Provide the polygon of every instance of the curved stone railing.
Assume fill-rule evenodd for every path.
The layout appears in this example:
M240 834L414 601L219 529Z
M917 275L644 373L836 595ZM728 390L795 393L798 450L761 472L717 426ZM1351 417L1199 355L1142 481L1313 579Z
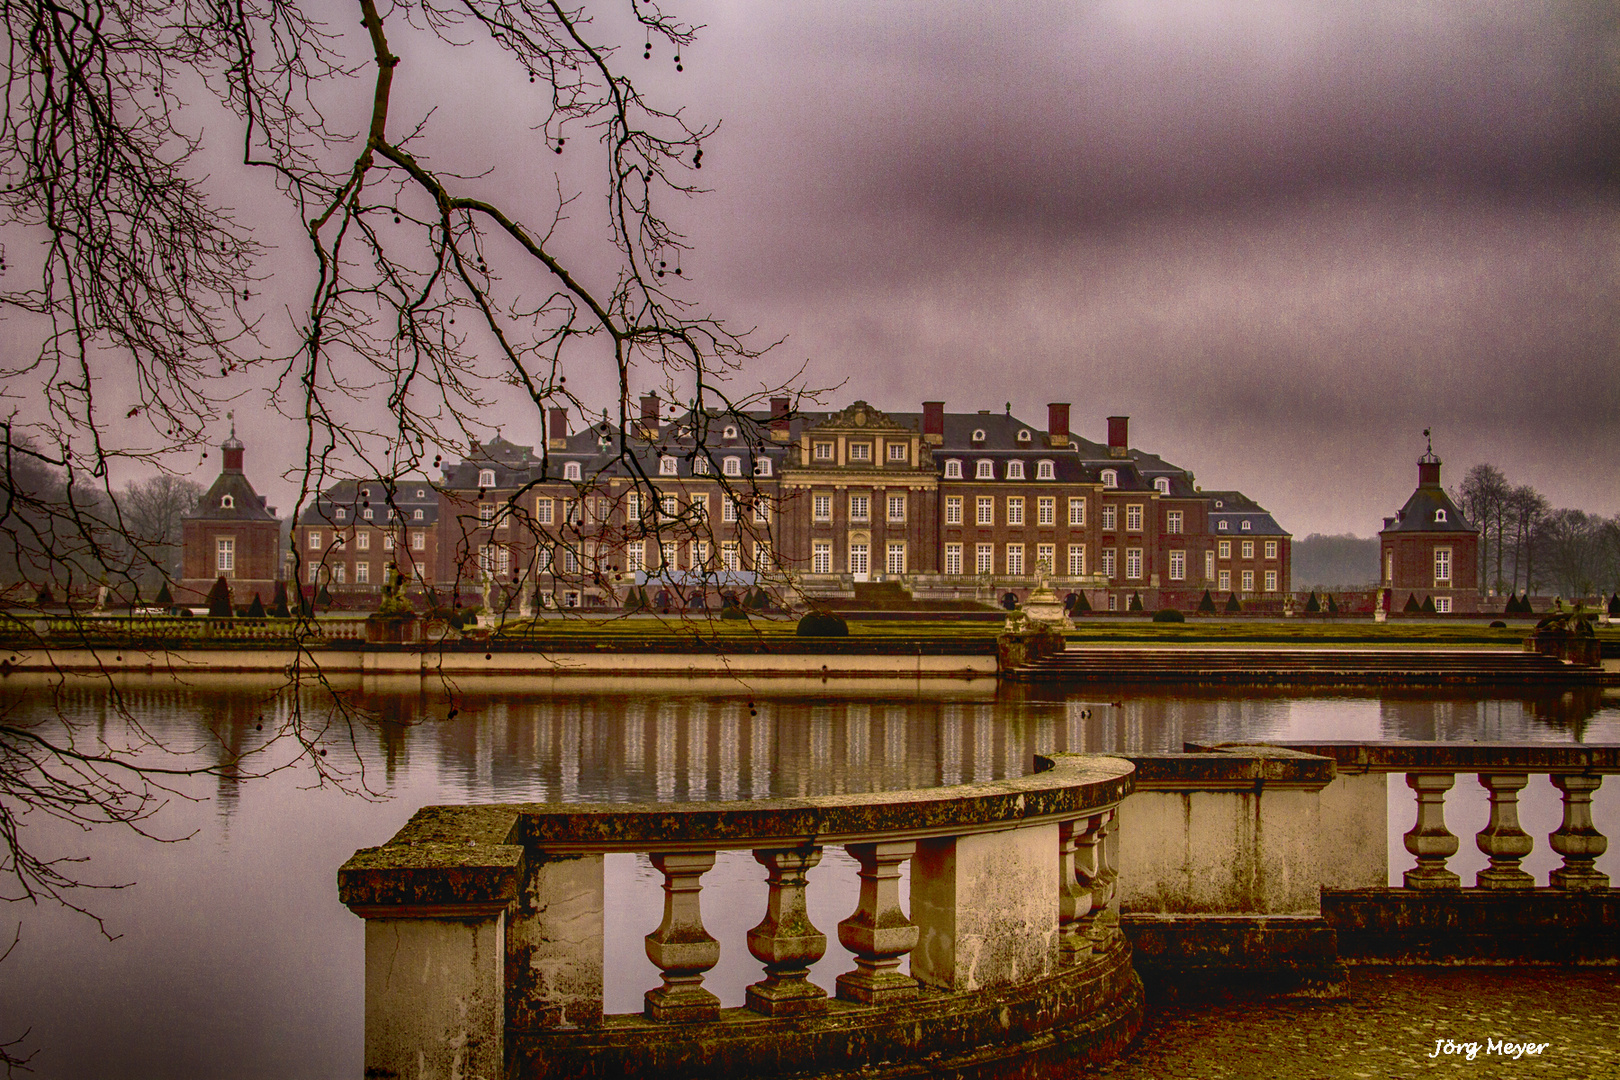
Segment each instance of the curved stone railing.
M423 808L386 846L358 851L339 872L340 897L366 924L366 1076L628 1076L919 1075L933 1072L1010 1075L1116 1055L1141 1024L1141 988L1118 924L1111 834L1118 806L1133 788L1133 766L1118 758L1067 755L1036 761L1041 772L1012 780L924 790L770 801L632 806L564 804ZM663 916L645 939L646 954L662 975L638 1014L604 1015L604 854L646 852L663 878ZM766 871L760 920L746 938L764 976L747 988L744 1008L725 1008L703 982L720 957L720 944L705 930L700 907L701 879L721 850L749 850ZM807 875L828 845L842 845L859 867L859 899L836 933L854 958L831 997L808 977L827 940L807 915ZM900 869L910 861L910 914L901 908Z

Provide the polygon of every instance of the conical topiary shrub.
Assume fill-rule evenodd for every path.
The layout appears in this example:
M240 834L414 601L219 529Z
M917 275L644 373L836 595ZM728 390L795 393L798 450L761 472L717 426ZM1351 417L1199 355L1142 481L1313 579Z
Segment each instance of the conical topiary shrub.
M1612 617L1620 617L1620 592L1617 592L1610 598L1607 609L1607 613Z
M55 598L49 585L48 584L41 587L36 597L36 603L42 605L51 604L55 604Z
M229 618L233 616L233 610L229 585L225 577L221 575L216 580L207 597L210 618Z
M1241 613L1242 609L1241 605L1233 591L1229 596L1224 608L1225 613L1232 614L1237 613Z
M1415 594L1409 593L1408 599L1403 607L1403 613L1410 614L1421 613L1421 605L1416 599Z
M174 600L171 591L167 582L165 581L157 594L154 602L158 606L167 608L174 606Z
M1092 608L1085 593L1082 591L1074 594L1075 598L1072 607L1072 612L1082 614L1091 612Z
M255 619L264 619L267 613L264 605L257 591L255 591L251 602L247 610L247 617Z
M1327 594L1327 607L1326 609L1328 614L1339 614L1339 609L1332 594Z
M1143 612L1145 609L1139 593L1133 593L1128 606L1128 611L1133 612Z
M1212 614L1216 612L1216 607L1210 591L1206 589L1197 607L1198 613L1205 614Z
M289 618L291 614L288 600L286 582L277 580L269 612L270 616L278 618Z
M321 607L328 608L332 605L332 597L326 584L324 582L315 596L315 603Z
M1312 591L1309 596L1304 609L1306 613L1319 613L1322 609L1316 593Z
M1437 609L1434 603L1432 596L1426 596L1421 608L1422 613L1427 614L1437 614Z

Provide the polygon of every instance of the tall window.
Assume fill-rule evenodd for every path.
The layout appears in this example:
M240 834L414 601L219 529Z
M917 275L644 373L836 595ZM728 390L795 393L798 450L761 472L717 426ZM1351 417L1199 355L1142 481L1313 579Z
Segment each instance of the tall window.
M564 466L564 479L568 481L578 481L582 479L582 471L580 462L567 462Z
M322 546L322 533L318 530L311 530L308 534L308 538L307 545L310 550L320 550Z
M729 496L722 497L722 521L732 523L738 521L737 504L735 499Z
M976 502L977 514L976 521L978 525L994 525L994 498L990 496L978 496Z
M695 570L703 570L708 568L710 560L710 549L709 542L705 540L692 540L690 544L690 567Z
M661 508L661 514L666 518L673 518L677 516L679 512L678 501L677 496L670 494L660 496Z
M690 503L692 515L696 521L701 522L707 521L709 497L707 493L696 493L691 496Z
M1264 575L1265 591L1269 593L1278 591L1278 572L1274 570L1267 570Z
M1117 512L1117 508L1112 504L1104 504L1101 510L1101 527L1103 531L1107 532L1116 530Z
M1056 569L1055 558L1055 544L1039 544L1037 548L1037 563L1035 569L1035 573L1055 573Z
M481 488L491 488L495 486L495 472L491 469L485 469L479 471L478 478L478 486Z
M235 538L223 538L216 539L216 560L217 574L222 574L234 573Z
M831 494L815 494L812 501L813 509L813 519L817 522L830 522L832 517L831 505L832 499Z
M346 581L346 565L343 563L337 563L334 568L334 582L338 584L344 584Z
M1436 584L1449 584L1451 580L1451 561L1452 549L1448 547L1436 547L1434 551L1434 573Z
M677 557L678 546L675 542L667 541L660 544L660 566L662 570L673 571L677 568L678 555Z
M1231 571L1223 569L1218 573L1218 591L1227 592L1231 591Z
M1246 560L1253 560L1255 549L1254 542L1249 540L1241 541L1241 557Z
M357 550L369 550L370 544L370 533L365 531L359 531L355 536Z
M1170 580L1175 581L1185 580L1186 574L1186 552L1182 550L1174 550L1169 553L1169 560L1168 575Z
M676 457L666 455L659 458L659 475L674 476L678 474L678 463Z
M1166 532L1169 534L1179 534L1183 532L1183 511L1173 510L1166 513Z
M857 575L864 575L868 573L869 561L868 545L864 543L851 543L849 547L848 560L848 572Z
M813 545L811 572L817 574L831 574L832 548L831 542L826 541L816 541Z
M869 507L869 495L853 495L849 496L850 521L865 522L870 520Z
M626 568L627 572L634 573L645 571L645 542L638 540L627 543L625 548Z
M1070 526L1084 526L1086 522L1086 499L1071 497L1068 501L1068 518Z
M947 496L945 502L945 520L947 525L961 525L963 517L963 496Z
M546 497L541 497L536 500L536 522L543 525L553 525L553 499ZM632 495L631 499L638 500L638 496ZM630 504L639 506L639 501Z
M365 584L369 583L369 575L370 563L365 561L356 562L355 569L355 580L357 584Z
M739 571L741 567L740 546L737 541L722 541L721 546L721 565L723 570L731 572Z
M1394 554L1392 550L1385 553L1385 563L1384 578L1385 582L1390 582L1393 578Z
M1214 565L1214 552L1206 550L1204 554L1204 579L1206 583L1214 579L1215 574Z
M963 545L959 543L946 543L945 548L945 565L944 572L948 575L960 575L962 571L962 557Z
M906 496L902 494L890 494L887 498L887 521L892 522L904 522L906 518Z
M723 459L723 472L725 476L732 477L737 477L741 476L741 458L734 456L729 456Z
M1126 553L1126 577L1133 580L1142 578L1142 548L1127 548Z
M1217 545L1218 553L1218 557L1222 560L1229 560L1231 557L1231 541L1227 540L1220 540Z
M762 539L754 542L754 571L758 573L765 573L775 568L771 545L769 540Z
M625 501L625 517L627 523L632 524L639 522L642 516L642 500L639 492L631 491L626 494Z
M1243 570L1241 579L1243 593L1252 593L1254 589L1254 571L1250 570Z
M1009 496L1007 500L1006 520L1008 525L1024 525L1024 498L1019 496Z
M1106 548L1101 550L1101 568L1103 576L1111 580L1116 577L1116 550L1112 548Z
M396 542L396 538L394 533L391 531L384 534L383 539L383 551L391 551L395 550Z
M480 526L487 527L493 523L496 508L493 504L487 503L481 503L478 507L478 516Z
M1020 543L1009 543L1006 547L1006 571L1009 576L1022 576L1024 572L1024 545Z
M753 503L753 522L762 524L770 522L770 506L768 498L760 495Z
M411 549L417 551L425 550L425 532L421 531L415 531L411 533Z
M548 573L552 567L553 553L549 547L540 547L535 552L535 560L536 572L541 574Z
M1084 576L1086 572L1086 558L1084 545L1073 544L1068 546L1068 576Z
M905 544L901 542L892 542L887 543L886 554L886 562L885 573L898 575L905 573Z
M1143 517L1143 506L1139 504L1129 504L1126 508L1126 531L1137 532L1142 531Z
M1044 496L1037 499L1037 524L1043 526L1054 526L1056 513L1055 507L1056 501L1055 497Z
M993 557L994 547L990 544L977 544L975 552L975 569L977 574L988 575L993 573Z
M708 475L710 472L710 460L705 454L699 453L692 458L692 473L695 475Z
M1271 540L1264 543L1264 557L1269 560L1273 560L1278 558L1279 548L1279 541Z

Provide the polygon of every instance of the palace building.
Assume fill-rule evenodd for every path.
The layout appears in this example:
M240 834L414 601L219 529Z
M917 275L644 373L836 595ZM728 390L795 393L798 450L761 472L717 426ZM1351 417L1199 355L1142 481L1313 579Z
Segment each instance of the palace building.
M1403 611L1431 600L1435 614L1479 612L1478 567L1479 530L1468 520L1441 485L1441 461L1434 455L1431 442L1418 462L1418 486L1395 516L1385 518L1380 537L1381 586L1386 592L1387 610Z
M244 472L245 446L236 436L234 422L229 436L221 446L222 470L207 491L199 498L194 510L182 519L182 575L180 601L200 603L221 576L227 580L234 604L247 604L256 592L265 603L269 603L280 575L279 524L274 507L266 506L266 498L257 493Z

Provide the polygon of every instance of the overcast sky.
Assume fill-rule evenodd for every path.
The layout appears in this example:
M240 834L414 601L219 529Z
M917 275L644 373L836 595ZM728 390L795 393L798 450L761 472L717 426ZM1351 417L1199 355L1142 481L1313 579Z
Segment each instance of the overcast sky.
M1543 491L1555 505L1620 513L1620 23L1614 3L1280 2L776 2L735 0L674 5L707 26L675 74L668 47L619 54L632 75L697 118L723 120L699 175L713 192L673 214L695 245L682 269L706 307L783 344L756 375L768 383L808 361L808 384L834 386L829 407L858 398L898 411L941 397L953 411L1005 407L1042 424L1048 400L1072 401L1075 430L1101 440L1107 414L1130 414L1132 443L1192 470L1205 488L1240 488L1267 506L1290 532L1374 532L1411 492L1427 426L1451 484L1482 460ZM520 78L438 70L403 44L395 116L435 103L434 127L466 141L497 174L546 195L569 162L510 132L531 121L516 106L475 118L476 107L520 91ZM249 471L286 509L292 497L273 477L290 445L256 416L245 427L263 445ZM610 405L611 382L574 377L570 388ZM600 203L580 202L575 227L595 227Z

